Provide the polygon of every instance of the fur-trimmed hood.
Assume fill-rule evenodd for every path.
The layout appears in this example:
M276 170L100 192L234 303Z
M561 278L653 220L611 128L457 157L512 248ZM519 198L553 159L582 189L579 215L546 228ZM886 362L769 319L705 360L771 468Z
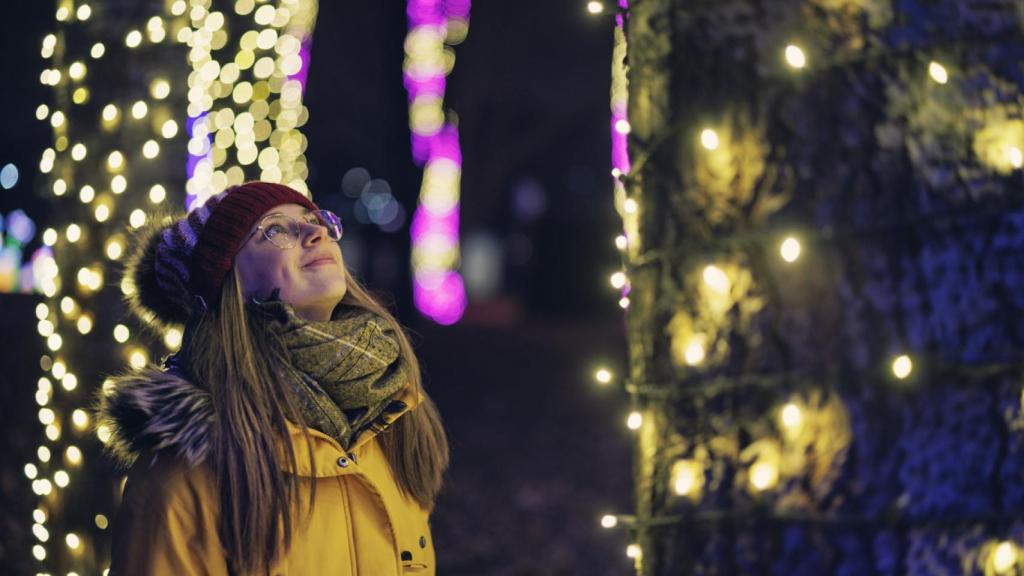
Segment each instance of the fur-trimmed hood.
M176 370L163 370L152 365L143 369L115 377L106 385L97 402L95 417L97 427L106 427L110 435L105 449L123 467L128 468L143 451L155 451L170 450L193 467L205 461L211 450L211 425L214 414L211 396L208 392L186 379Z

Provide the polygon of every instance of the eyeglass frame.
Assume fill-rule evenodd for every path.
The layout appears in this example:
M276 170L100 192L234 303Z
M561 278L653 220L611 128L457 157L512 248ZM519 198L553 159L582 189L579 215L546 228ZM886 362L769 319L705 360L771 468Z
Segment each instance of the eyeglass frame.
M296 228L301 224L307 224L327 229L329 228L322 223L320 218L316 218L318 222L311 222L308 218L322 212L332 215L338 222L339 235L337 239L330 239L335 242L340 241L344 234L344 230L340 216L330 210L322 209L317 210L310 210L299 220L292 216L281 212L273 212L263 217L242 243L243 246L247 244L254 235L258 232L262 232L264 238L272 244L280 249L285 250L290 249L295 247L296 241L290 241L288 246L282 246L276 243L272 238L267 235L267 230L264 223L269 219L274 217L281 216L288 218ZM296 234L299 238L299 242L301 242L301 234ZM330 234L328 230L327 238L330 238ZM293 227L292 231L297 230Z

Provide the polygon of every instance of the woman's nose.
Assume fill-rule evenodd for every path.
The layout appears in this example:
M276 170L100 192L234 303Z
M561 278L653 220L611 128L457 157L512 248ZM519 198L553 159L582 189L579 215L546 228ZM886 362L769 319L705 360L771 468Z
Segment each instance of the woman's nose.
M300 225L304 227L303 244L309 246L314 245L323 241L323 237L328 233L325 227L321 225L309 223L303 223Z

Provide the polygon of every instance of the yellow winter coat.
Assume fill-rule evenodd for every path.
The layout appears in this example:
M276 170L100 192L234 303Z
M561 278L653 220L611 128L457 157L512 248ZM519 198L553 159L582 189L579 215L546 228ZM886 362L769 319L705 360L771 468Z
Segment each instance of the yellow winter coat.
M196 409L197 399L208 400L199 388L166 372L147 370L141 376L121 377L101 404L99 419L115 430L108 447L116 457L133 460L123 491L122 502L113 523L112 576L150 576L229 575L226 559L217 534L218 500L211 468L201 463L208 453L206 425L210 416L208 404ZM316 481L316 499L309 524L295 523L291 547L271 570L271 575L434 576L435 570L434 550L429 524L429 512L400 492L375 433L363 432L347 454L333 438L309 428L316 471L314 478L301 429L289 423L290 437L297 460L296 470L285 470L302 478L300 498L305 503L310 485ZM401 396L406 408L390 416L388 424L423 400L406 391Z

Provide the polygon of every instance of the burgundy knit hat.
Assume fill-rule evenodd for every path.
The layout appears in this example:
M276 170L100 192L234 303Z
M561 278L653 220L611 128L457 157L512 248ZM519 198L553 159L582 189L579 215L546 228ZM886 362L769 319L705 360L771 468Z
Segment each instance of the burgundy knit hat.
M231 187L209 198L206 202L183 217L141 233L142 237L127 263L126 274L135 283L135 290L129 297L129 304L138 315L147 321L167 326L186 324L199 295L210 309L218 305L221 288L243 243L262 215L270 209L283 204L293 203L315 211L319 207L300 192L282 184L254 181Z

